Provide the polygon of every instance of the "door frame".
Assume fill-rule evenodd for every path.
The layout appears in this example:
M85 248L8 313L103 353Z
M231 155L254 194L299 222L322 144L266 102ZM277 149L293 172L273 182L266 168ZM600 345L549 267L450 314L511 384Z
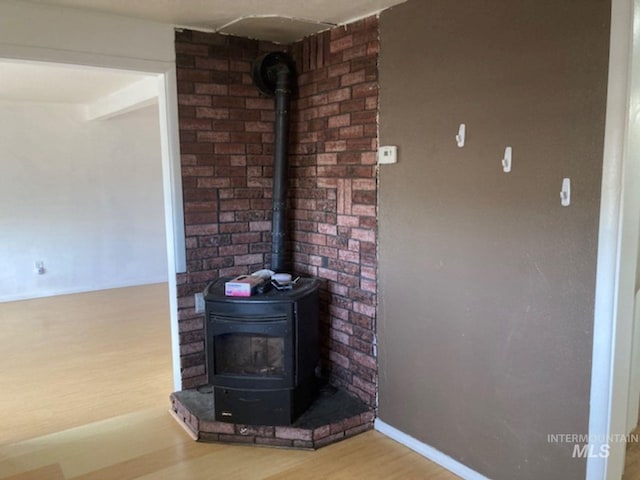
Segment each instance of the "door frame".
M612 0L609 72L605 130L596 280L589 429L589 452L597 452L587 459L587 480L620 480L624 469L626 443L611 435L626 435L631 361L636 265L640 216L640 186L636 180L640 170L637 159L640 154L640 141L634 140L629 132L640 131L640 58L640 41L634 33L638 32L640 9L640 0ZM598 455L603 451L609 454Z
M183 202L180 157L176 69L175 62L157 61L106 55L99 55L81 52L13 45L9 48L0 46L0 60L39 62L85 67L93 67L155 75L158 82L158 97L165 225L168 266L168 281L172 354L173 385L174 391L179 391L182 387L180 368L178 317L177 273L186 272L186 256Z

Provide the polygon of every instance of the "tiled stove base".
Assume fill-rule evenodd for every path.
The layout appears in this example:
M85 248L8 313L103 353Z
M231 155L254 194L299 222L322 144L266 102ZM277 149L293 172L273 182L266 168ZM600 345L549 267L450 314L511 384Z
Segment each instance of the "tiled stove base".
M373 427L374 413L365 405L345 392L331 387L323 388L318 397L307 411L291 426L262 426L235 424L216 421L214 417L213 396L210 386L197 389L176 392L171 395L172 408L174 415L193 435L200 442L223 442L306 449L316 449L366 431Z

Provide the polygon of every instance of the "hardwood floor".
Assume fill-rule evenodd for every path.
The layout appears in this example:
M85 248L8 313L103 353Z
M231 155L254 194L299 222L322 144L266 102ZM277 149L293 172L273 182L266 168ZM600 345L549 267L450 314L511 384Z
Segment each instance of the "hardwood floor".
M205 444L192 441L162 407L145 410L0 448L0 478L7 480L130 480L134 479L199 480L223 479L228 480L261 480L369 479L415 479L448 480L459 478L381 434L371 431L313 452L250 446L234 446L222 444Z
M44 298L18 302L0 303L2 370L0 377L0 445L47 434L157 405L167 405L172 386L168 293L166 283Z
M0 480L26 480L231 479L293 480L302 479L412 479L450 480L459 478L380 433L369 432L314 452L221 444L195 443L168 413L168 396L172 389L169 320L166 285L153 285L0 304L0 321L4 329L0 342L4 359L0 385Z

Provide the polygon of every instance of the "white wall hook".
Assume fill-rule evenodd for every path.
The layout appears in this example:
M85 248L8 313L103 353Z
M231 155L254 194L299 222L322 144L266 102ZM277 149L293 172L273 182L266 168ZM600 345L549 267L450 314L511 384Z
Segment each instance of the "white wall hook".
M570 178L564 178L562 182L562 190L560 193L561 201L561 205L566 207L570 205L571 201L571 182Z
M456 138L457 146L460 148L464 147L465 143L466 131L466 126L463 122L459 127L458 133L455 138Z
M504 156L501 162L502 163L503 171L508 174L511 170L512 160L512 147L510 146L506 146Z

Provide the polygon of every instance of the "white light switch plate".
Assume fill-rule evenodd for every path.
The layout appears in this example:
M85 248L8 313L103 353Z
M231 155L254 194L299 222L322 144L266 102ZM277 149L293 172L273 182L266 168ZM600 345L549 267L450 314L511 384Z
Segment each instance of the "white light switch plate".
M393 164L397 163L397 146L380 146L378 153L378 164Z

